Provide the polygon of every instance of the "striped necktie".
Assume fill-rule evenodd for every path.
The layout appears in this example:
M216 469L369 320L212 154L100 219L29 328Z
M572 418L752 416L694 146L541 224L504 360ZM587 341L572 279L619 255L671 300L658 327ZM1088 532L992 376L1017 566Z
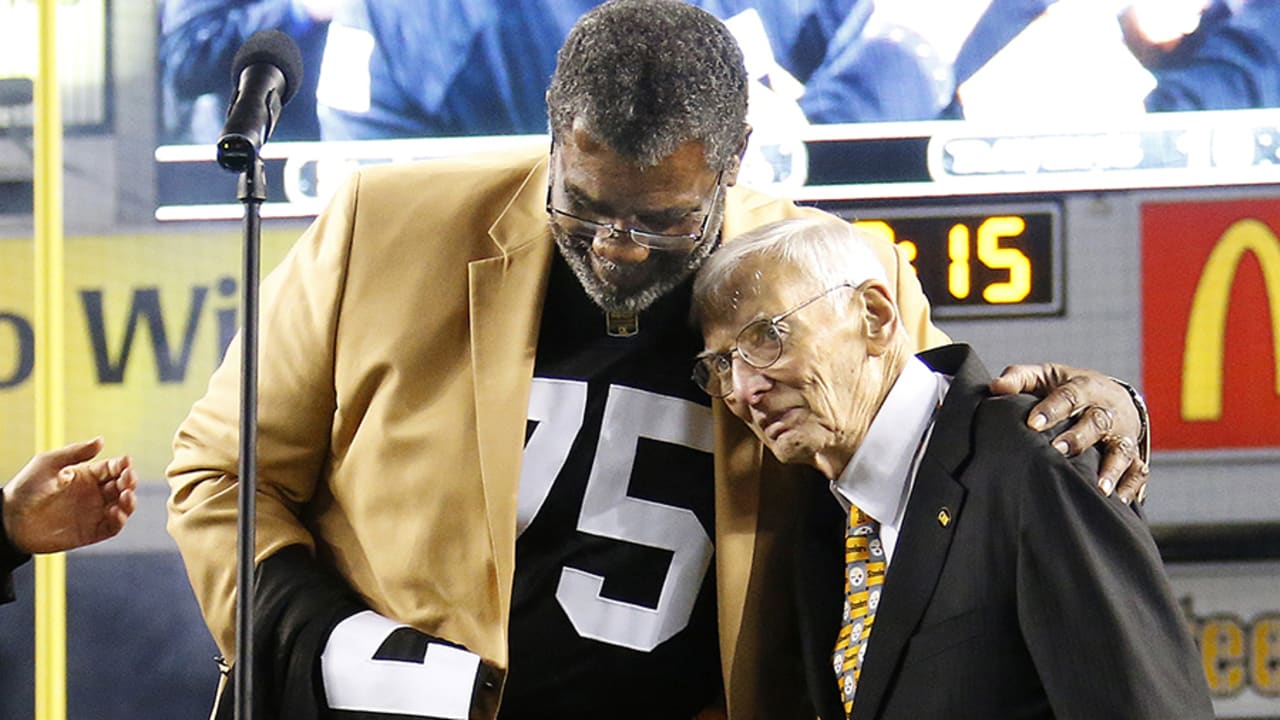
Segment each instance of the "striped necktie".
M845 597L842 626L833 653L833 666L846 716L850 715L869 635L873 625L885 574L885 560L884 551L879 535L879 523L855 506L851 506L845 540Z

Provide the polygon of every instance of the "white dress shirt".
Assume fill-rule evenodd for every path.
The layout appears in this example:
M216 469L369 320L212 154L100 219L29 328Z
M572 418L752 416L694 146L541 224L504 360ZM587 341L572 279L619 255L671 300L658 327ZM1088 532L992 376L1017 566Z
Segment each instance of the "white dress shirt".
M951 376L934 372L913 355L907 362L872 422L863 441L846 467L831 485L832 492L845 511L853 504L880 523L880 536L885 552L886 572L893 554L900 526L921 458L934 424L936 413L951 384Z

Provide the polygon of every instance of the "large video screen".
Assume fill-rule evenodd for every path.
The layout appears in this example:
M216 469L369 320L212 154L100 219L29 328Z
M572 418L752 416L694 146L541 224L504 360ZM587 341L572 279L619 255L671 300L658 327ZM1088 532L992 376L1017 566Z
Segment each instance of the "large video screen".
M1276 182L1280 144L1280 0L691 0L726 22L743 48L752 88L750 120L754 130L741 181L814 201ZM272 188L265 216L307 215L315 211L344 174L359 163L414 159L534 141L546 131L544 92L560 45L577 16L599 3L589 0L486 0L201 2L162 0L159 35L160 129L158 218L238 217L240 209L225 198L208 198L214 148L231 90L231 56L258 29L281 29L296 39L304 57L305 79L264 152Z
M110 3L105 0L64 0L57 4L55 16L58 38L55 55L59 90L61 119L65 130L74 134L103 133L110 131L111 71L107 43L109 32ZM24 137L29 134L34 120L34 82L40 71L39 60L40 23L37 2L0 2L0 141ZM0 177L6 176L11 169L0 166Z

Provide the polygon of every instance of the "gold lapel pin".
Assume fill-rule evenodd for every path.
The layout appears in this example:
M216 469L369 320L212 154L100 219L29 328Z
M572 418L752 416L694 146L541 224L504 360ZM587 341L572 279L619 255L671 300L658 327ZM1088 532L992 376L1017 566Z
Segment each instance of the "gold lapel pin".
M952 519L951 513L948 508L944 506L939 511L937 515L937 519L940 525L945 528L948 527Z

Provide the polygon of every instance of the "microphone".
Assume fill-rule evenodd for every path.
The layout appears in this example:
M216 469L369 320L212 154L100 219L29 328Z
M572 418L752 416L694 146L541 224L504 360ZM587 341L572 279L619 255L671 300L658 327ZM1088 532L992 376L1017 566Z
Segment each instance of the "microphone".
M222 134L217 143L217 158L219 165L230 171L243 172L251 167L262 144L266 142L278 121L281 109L296 93L301 82L303 72L301 52L290 36L275 30L263 30L252 35L237 52L233 59L232 80L237 88L231 102Z

